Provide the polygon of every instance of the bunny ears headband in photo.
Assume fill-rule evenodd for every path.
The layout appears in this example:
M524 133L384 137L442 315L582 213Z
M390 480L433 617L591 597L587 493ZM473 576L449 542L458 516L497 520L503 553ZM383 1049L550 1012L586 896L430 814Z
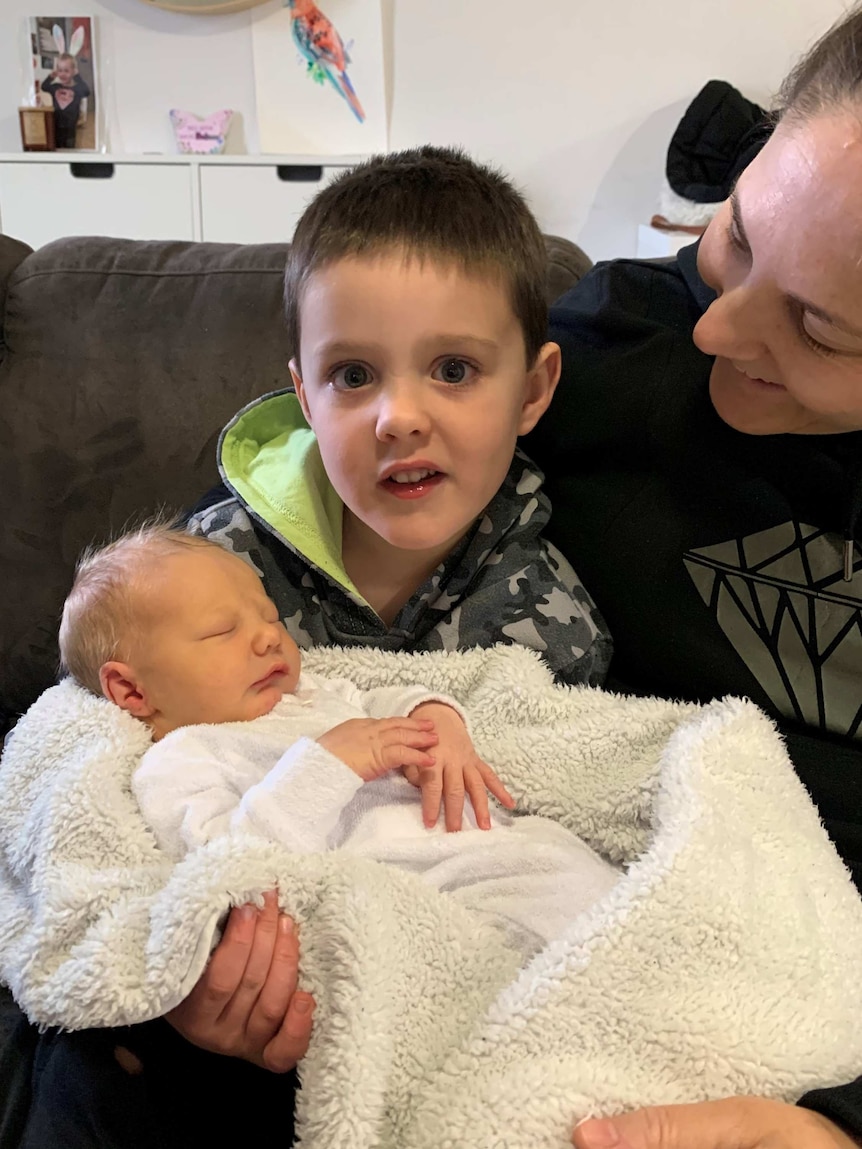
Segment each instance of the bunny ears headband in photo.
M65 35L60 25L55 23L52 28L52 34L55 46L59 55L63 55L67 54L75 57L79 54L84 43L85 33L83 26L79 26L74 32L71 37L68 49L66 48Z

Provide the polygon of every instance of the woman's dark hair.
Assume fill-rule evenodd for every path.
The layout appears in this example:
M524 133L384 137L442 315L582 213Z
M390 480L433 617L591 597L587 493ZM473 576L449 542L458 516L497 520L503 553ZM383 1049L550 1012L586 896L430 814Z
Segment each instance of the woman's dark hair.
M862 91L862 5L858 5L829 29L797 64L783 82L778 97L778 116L805 119L820 113L858 100Z

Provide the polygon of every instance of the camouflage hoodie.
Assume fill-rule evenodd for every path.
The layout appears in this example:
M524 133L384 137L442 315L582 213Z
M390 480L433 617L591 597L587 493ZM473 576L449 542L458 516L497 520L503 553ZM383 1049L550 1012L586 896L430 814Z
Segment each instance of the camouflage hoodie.
M481 517L387 627L354 586L341 562L342 503L326 476L315 439L292 392L280 390L245 407L224 430L219 447L219 468L231 496L192 517L189 530L212 538L250 562L259 573L291 636L303 648L321 644L360 645L404 651L449 650L511 641L541 652L561 682L598 684L604 679L612 648L604 622L564 556L539 536L551 513L548 500L541 490L543 476L519 450L501 487Z

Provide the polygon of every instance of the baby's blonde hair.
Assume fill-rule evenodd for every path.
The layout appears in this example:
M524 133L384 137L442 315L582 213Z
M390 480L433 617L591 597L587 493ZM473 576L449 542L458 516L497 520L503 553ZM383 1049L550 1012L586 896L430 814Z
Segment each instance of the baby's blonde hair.
M129 648L141 637L144 623L136 593L140 588L140 575L160 560L196 548L206 547L223 549L209 539L184 533L175 518L160 516L106 544L88 547L78 560L71 590L64 604L59 631L61 669L94 694L101 696L100 669L109 660L128 657Z

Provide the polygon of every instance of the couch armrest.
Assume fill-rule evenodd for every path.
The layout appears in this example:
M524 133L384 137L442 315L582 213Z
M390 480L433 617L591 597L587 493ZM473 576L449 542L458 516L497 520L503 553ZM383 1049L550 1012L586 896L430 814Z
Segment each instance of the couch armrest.
M7 236L0 234L0 360L5 347L4 332L5 305L8 281L12 273L32 252L32 248L22 242Z

